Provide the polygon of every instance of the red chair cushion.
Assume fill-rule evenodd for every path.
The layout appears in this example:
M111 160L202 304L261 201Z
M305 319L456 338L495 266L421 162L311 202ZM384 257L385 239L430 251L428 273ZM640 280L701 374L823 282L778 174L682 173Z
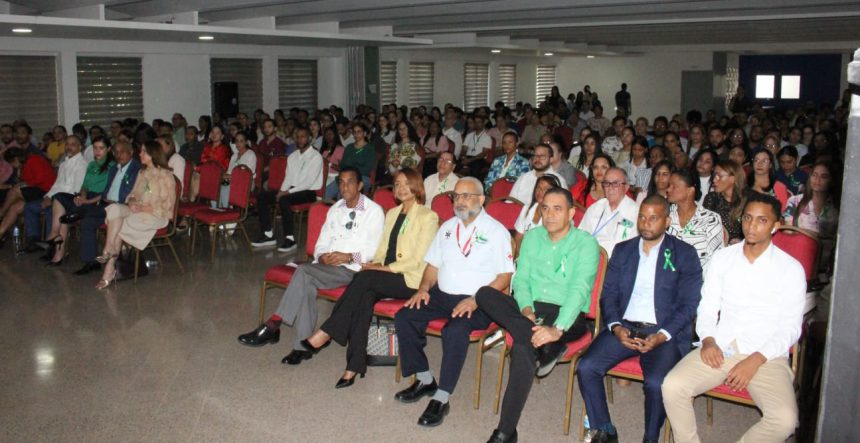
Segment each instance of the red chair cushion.
M609 371L626 375L637 376L643 376L643 374L640 363L640 356L636 356L627 359L618 364Z
M274 282L282 285L287 286L291 280L294 273L295 273L296 267L284 265L276 265L269 268L265 273L264 280Z
M431 208L438 216L440 225L454 216L453 202L451 200L450 194L444 193L435 196L431 202Z
M157 230L155 234L155 237L162 237L167 235L170 231L169 226L167 226Z
M749 401L753 401L749 393L746 389L739 391L733 391L727 384L722 384L708 391L708 393L715 393L726 396L730 396L736 398Z
M491 199L504 198L509 196L514 184L514 183L504 178L500 178L495 181L491 187L490 196Z
M393 318L398 311L403 307L407 300L389 299L385 299L377 302L374 306L374 315L381 316L389 318Z
M310 208L314 203L304 203L302 204L290 205L291 212L296 213L300 213L308 211Z
M209 204L200 203L194 202L184 202L180 204L178 210L178 215L182 217L189 217L194 215L197 211L210 208Z
M202 223L211 225L214 224L236 222L240 220L241 214L239 210L224 210L204 209L194 213L194 218Z
M448 322L448 318L439 318L441 319L436 319L429 322L426 331L431 334L436 335L441 335L442 330ZM491 325L487 329L479 330L475 330L470 333L470 340L477 340L482 336L489 333L493 332L499 328L495 323L491 323Z
M502 200L493 200L486 206L486 210L489 215L498 221L508 229L513 231L517 219L522 209L523 205L512 201Z
M332 300L336 300L340 298L343 294L345 292L346 286L330 289L318 289L318 295Z

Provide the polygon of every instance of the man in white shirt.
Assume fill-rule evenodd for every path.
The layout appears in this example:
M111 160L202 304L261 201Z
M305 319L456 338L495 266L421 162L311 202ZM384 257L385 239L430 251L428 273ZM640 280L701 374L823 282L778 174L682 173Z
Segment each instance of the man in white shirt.
M626 125L626 118L622 116L617 116L612 119L612 135L605 137L601 143L601 148L603 152L615 158L616 158L617 153L623 149L622 136L623 129Z
M323 162L320 153L311 147L309 131L305 128L298 128L296 132L296 141L297 149L288 157L285 178L279 191L262 190L258 196L257 203L261 234L251 245L255 247L274 246L276 242L272 228L272 212L271 207L277 202L281 211L284 242L278 249L279 252L289 252L297 248L293 230L293 215L291 211L292 205L314 202L317 196L316 191L321 189L323 185Z
M57 177L53 185L41 201L37 200L26 204L24 209L25 233L30 242L36 241L42 237L40 222L40 216L44 212L45 220L45 232L50 232L52 219L52 199L57 193L77 194L81 189L88 164L81 154L83 143L77 135L70 135L65 138L65 153L58 170ZM53 251L49 250L48 254L53 255ZM35 251L30 247L29 250Z
M352 134L352 129L349 120L345 118L340 118L336 123L336 129L341 142L341 146L347 147L351 144L355 143L355 139Z
M416 375L416 382L408 388L397 393L394 398L405 403L413 403L425 396L433 396L417 424L424 426L438 426L449 410L448 397L453 393L468 352L470 331L485 329L491 324L490 318L476 307L475 295L481 287L488 286L499 291L507 291L514 269L511 248L510 235L505 227L481 209L485 199L481 182L472 177L464 177L456 184L454 207L456 217L445 222L440 228L425 257L427 265L417 292L395 316L395 324L399 345L402 376ZM423 349L426 342L425 333L428 323L438 319L448 319L442 333L443 351L439 383L434 378Z
M352 167L344 167L337 178L342 198L330 208L314 249L314 262L299 265L296 269L278 307L269 319L254 330L238 337L239 343L254 347L277 343L280 337L280 326L282 322L295 328L292 352L281 360L283 364L296 365L312 357L318 350L309 345L306 340L313 332L316 326L317 314L316 299L318 289L332 289L349 284L362 265L373 258L381 238L384 224L384 213L380 206L360 193L362 186L360 171Z
M594 131L598 132L602 138L605 136L607 131L611 126L610 120L603 115L603 109L601 105L596 105L594 108L594 116L587 120L589 127Z
M629 188L628 178L624 170L614 166L605 173L603 185L605 197L592 204L586 211L578 228L592 235L605 250L610 257L616 244L620 242L638 236L637 221L639 209L635 201L626 195Z
M667 376L662 387L665 407L672 425L675 442L699 442L692 398L723 383L737 392L746 389L763 415L761 420L747 431L738 441L751 442L783 442L793 433L798 422L798 412L793 384L793 376L788 362L789 350L800 337L805 304L806 283L804 269L797 260L773 245L772 236L780 224L780 203L772 196L751 192L742 213L742 224L745 240L716 252L709 264L698 310L696 330L701 340L699 348L689 353Z
M437 161L437 173L428 176L424 181L424 186L426 198L425 205L430 208L435 196L450 191L454 189L459 179L457 175L453 173L455 164L453 154L449 152L442 152Z
M473 117L473 126L471 131L466 136L462 145L462 151L460 155L461 166L466 174L481 179L486 175L486 171L488 164L486 160L493 147L493 139L488 133L485 126L484 119L480 114Z
M457 121L456 113L452 110L451 110L446 113L444 121L446 123L442 133L454 144L454 149L453 151L455 158L460 158L463 141L462 135L454 126Z
M566 181L559 174L552 170L550 164L552 157L552 147L545 145L537 145L534 149L534 154L532 158L532 170L520 176L515 183L511 191L510 196L520 201L526 206L530 206L532 200L534 188L537 178L545 174L552 174L559 178L560 185L564 188L568 187Z

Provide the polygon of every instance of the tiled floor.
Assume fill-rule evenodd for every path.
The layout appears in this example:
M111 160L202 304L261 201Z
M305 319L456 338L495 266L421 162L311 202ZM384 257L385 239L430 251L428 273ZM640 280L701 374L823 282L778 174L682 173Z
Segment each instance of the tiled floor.
M126 280L104 292L93 290L98 274L80 277L71 274L80 264L75 258L62 268L46 270L34 255L14 257L9 244L0 251L0 442L68 441L97 442L110 441L375 442L485 442L498 422L491 409L499 350L489 351L484 361L481 409L472 409L474 354L470 354L452 401L451 413L441 427L427 430L415 424L426 402L403 406L392 397L409 382L393 383L393 367L374 367L350 389L334 390L345 363L344 349L334 345L296 368L279 364L288 351L293 332L284 327L280 344L257 349L240 346L235 337L256 327L259 286L266 267L292 258L272 251L251 253L237 241L219 249L219 257L211 265L204 250L189 258L185 236L178 243L188 272L181 275L171 259L136 284ZM576 441L561 432L567 367L563 366L533 389L518 429L521 441ZM705 400L696 400L701 438L706 442L733 442L759 417L755 409L715 402L715 425L705 425ZM641 442L643 414L641 386L615 387L615 404L609 406L623 442ZM438 368L441 352L440 339L430 338L428 346L432 366ZM578 420L582 404L578 389L574 393L573 417ZM269 309L273 309L282 291L273 289L269 296ZM320 316L328 316L332 303L320 300Z

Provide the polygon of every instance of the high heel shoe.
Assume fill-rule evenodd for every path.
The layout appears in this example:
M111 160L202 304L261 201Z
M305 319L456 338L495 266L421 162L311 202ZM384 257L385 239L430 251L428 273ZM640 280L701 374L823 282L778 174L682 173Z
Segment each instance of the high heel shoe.
M118 257L118 254L106 253L96 257L95 260L99 263L104 264L106 263L110 260L114 258Z
M99 280L99 281L95 287L98 290L102 290L110 286L111 284L116 282L117 271L115 270L112 277L109 279L103 279Z
M69 257L69 253L65 253L62 258L58 261L50 261L44 265L46 266L44 267L58 267L62 265L65 260L65 259Z
M317 348L310 344L310 342L306 339L305 339L300 342L303 347L308 351L315 355L316 354L320 351L328 346L331 342L331 340L328 341L324 344L318 348Z
M366 374L362 373L357 373L351 378L347 379L343 377L338 380L335 387L337 389L345 388L353 385L356 378L364 378Z

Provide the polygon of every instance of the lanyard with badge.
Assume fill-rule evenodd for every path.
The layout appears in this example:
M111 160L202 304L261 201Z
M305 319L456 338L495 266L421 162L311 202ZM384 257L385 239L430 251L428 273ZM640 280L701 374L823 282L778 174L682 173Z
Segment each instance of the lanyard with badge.
M591 235L595 237L619 214L620 210L616 210L611 217L607 219L605 223L601 224L601 222L605 213L605 208L601 213L601 214L598 220L596 228L593 231Z
M465 244L461 245L460 242L460 226L458 223L456 230L456 238L458 247L465 258L470 255L473 245L473 241L477 227L477 226L473 227L472 232L468 237Z

